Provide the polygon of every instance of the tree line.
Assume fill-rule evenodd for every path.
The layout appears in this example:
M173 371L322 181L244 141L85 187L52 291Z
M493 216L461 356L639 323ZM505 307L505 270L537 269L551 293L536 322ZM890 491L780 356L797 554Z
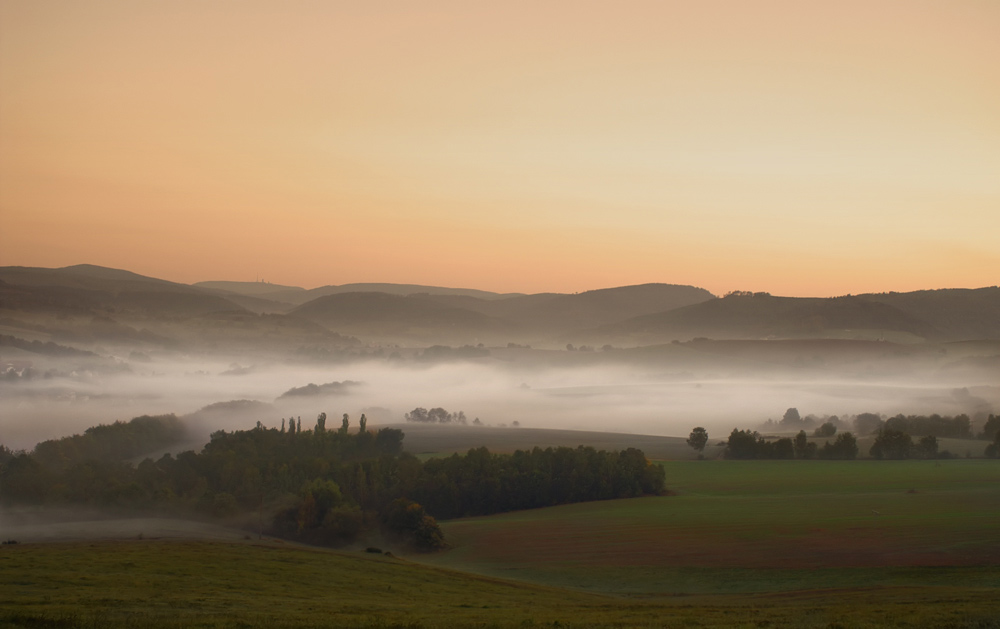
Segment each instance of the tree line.
M832 444L827 440L821 448L815 442L811 442L803 429L793 438L784 437L770 442L756 431L733 429L728 439L723 455L726 459L806 459L851 460L856 459L858 452L857 440L851 432L839 433Z
M552 448L496 455L481 447L465 454L423 462L402 450L403 432L397 429L367 430L364 422L353 432L346 414L338 430L326 430L326 414L320 414L313 429L302 429L301 419L273 429L259 423L251 430L213 433L201 452L188 451L130 464L135 445L154 423L162 423L163 434L171 434L177 421L175 417L147 418L86 431L85 435L41 444L31 453L0 450L0 495L6 504L84 504L113 510L227 517L268 512L268 533L312 543L340 544L376 528L418 549L434 549L445 543L435 519L484 514L582 501L636 496L663 492L663 468L649 463L641 451L606 452L585 448ZM79 441L89 443L87 448L70 448Z

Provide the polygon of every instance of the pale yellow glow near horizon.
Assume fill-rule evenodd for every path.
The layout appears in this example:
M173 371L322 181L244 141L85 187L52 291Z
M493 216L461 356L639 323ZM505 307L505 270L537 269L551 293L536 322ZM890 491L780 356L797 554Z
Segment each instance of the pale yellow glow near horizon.
M1000 1L751 2L242 2L48 2L0 1L0 265L46 266L93 263L183 282L256 279L305 286L375 281L432 284L517 292L572 291L646 282L697 284L718 294L734 289L821 296L873 291L996 285L1000 271Z

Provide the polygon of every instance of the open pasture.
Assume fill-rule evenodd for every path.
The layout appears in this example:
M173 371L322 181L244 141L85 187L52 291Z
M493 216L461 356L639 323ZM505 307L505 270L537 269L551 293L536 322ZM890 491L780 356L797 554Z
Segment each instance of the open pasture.
M3 586L0 627L218 627L250 629L260 627L554 627L754 627L771 626L868 628L942 626L985 629L1000 627L995 590L988 588L889 588L799 592L791 595L689 596L681 597L627 598L501 580L449 571L382 556L331 551L270 542L129 541L6 545L0 552L0 582Z
M445 456L455 453L463 454L470 449L486 446L493 453L511 453L517 450L529 450L533 448L590 446L598 450L622 450L630 447L640 449L651 459L697 459L697 453L688 446L684 438L638 434L516 427L470 426L406 423L390 425L405 432L404 446L406 450L418 456ZM715 445L716 441L712 441L704 456L711 457L719 455L723 448Z
M453 550L426 558L431 563L487 574L598 591L643 594L762 592L860 586L1000 586L1000 466L992 461L736 461L666 462L667 486L678 495L570 505L441 523Z

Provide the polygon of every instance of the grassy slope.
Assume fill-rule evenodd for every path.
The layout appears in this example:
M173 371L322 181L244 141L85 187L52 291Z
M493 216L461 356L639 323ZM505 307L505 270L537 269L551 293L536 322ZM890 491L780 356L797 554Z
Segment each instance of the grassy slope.
M1000 586L1000 466L989 460L932 462L706 461L665 463L669 487L679 492L677 496L578 504L442 523L453 550L426 559L438 565L535 582L607 592L651 594L767 592L853 586Z
M167 542L136 540L81 544L21 545L0 550L0 581L3 585L0 627L216 627L357 626L398 627L480 626L756 627L761 626L854 627L947 625L958 627L997 627L998 608L994 591L987 588L928 588L802 592L789 596L692 597L649 599L627 599L497 580L421 566L402 560L269 543Z
M694 459L698 455L686 443L684 438L621 433L529 428L506 428L451 425L407 423L390 425L405 432L404 448L415 455L448 455L455 452L463 454L470 449L486 445L491 452L509 453L519 449L530 450L534 447L575 447L583 445L606 450L620 450L630 447L642 449L649 459ZM707 449L706 456L710 457L718 455L722 449L712 445Z

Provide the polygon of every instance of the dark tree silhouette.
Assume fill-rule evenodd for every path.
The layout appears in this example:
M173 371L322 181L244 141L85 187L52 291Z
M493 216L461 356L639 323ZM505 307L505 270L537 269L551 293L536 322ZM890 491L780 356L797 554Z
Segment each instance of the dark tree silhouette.
M910 457L913 446L912 439L909 435L901 431L893 430L889 428L884 428L879 431L878 435L869 452L872 457L879 459L905 459Z
M689 437L686 442L690 447L699 452L702 452L706 447L709 437L706 428L698 426L694 428L691 432Z

